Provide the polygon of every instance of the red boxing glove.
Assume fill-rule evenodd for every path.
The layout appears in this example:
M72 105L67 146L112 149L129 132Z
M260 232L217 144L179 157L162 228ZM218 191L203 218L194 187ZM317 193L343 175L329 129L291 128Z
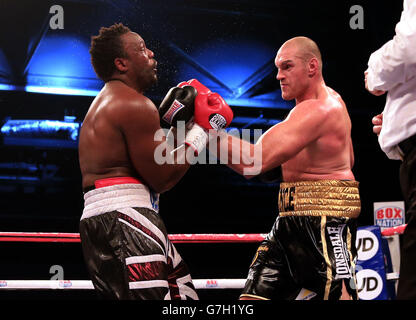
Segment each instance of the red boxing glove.
M229 126L233 118L233 113L231 109L225 101L219 94L215 93L205 94L198 94L194 101L195 107L194 121L202 127L207 130L213 129L218 130L223 129Z
M199 80L194 79L190 79L192 80L185 81L178 84L178 87L188 86L192 86L197 90L198 94L210 94L211 92L211 90L209 89L198 81Z
M180 83L178 87L189 85L193 87L197 90L198 94L195 99L195 107L194 122L201 126L203 128L207 130L213 129L218 130L223 129L229 126L233 118L233 113L231 109L225 101L219 94L211 92L211 90L204 86L197 79L192 79L188 81Z

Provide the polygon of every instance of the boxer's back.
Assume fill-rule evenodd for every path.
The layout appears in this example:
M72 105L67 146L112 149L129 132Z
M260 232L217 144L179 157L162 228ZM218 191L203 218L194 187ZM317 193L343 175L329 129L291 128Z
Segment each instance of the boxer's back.
M295 156L282 165L284 180L289 181L335 179L339 180L346 179L355 179L351 170L354 160L351 136L351 122L345 105L341 97L334 91L327 87L329 93L316 101L327 110L327 114L321 124L323 132L320 137L308 145Z
M79 142L79 158L81 170L83 178L83 187L93 185L95 180L108 177L121 176L138 176L130 162L127 147L122 132L118 126L117 122L117 109L122 108L123 92L125 89L115 84L107 84L100 93L94 100L89 109L83 122Z

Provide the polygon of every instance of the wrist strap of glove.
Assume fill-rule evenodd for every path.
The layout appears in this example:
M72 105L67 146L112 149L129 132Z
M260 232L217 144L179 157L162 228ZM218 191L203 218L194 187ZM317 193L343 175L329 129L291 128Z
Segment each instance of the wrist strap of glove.
M185 138L185 144L191 147L194 151L194 155L196 156L200 154L206 146L208 142L208 134L205 129L204 129L200 126L198 124L194 123L191 128L187 131Z

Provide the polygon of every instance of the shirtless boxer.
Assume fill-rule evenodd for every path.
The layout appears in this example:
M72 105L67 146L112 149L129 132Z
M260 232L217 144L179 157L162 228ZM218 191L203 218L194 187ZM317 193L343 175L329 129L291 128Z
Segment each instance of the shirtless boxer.
M145 90L157 82L157 64L152 51L148 49L140 36L121 24L117 24L107 28L101 28L99 35L92 38L90 53L95 73L106 83L92 103L84 119L79 140L79 156L85 204L80 223L80 232L84 257L93 284L100 297L107 299L198 299L187 267L169 239L163 222L158 212L159 193L169 190L181 179L190 166L189 161L175 161L169 164L157 164L154 157L155 149L168 143L165 136L155 140L155 133L161 130L159 112L169 124L173 122L173 118L184 110L191 109L187 114L192 116L197 91L190 86L171 89L158 109L144 94ZM191 122L182 145L186 148L203 147L207 142L206 130ZM182 108L180 112L169 112L171 106Z
M281 166L283 181L280 185L278 206L279 215L270 233L260 245L252 262L244 289L239 299L301 299L306 297L316 299L357 299L355 283L354 267L356 256L355 242L356 232L355 218L360 214L360 202L358 185L351 170L354 162L354 158L351 137L351 122L345 105L340 95L330 88L326 86L322 74L322 61L319 49L311 39L304 37L296 37L285 42L277 53L275 64L278 69L277 80L280 81L283 99L290 100L295 99L296 105L285 120L271 128L261 136L256 145L222 133L217 153L227 153L230 160L234 150L241 150L241 160L238 164L228 160L227 165L237 172L249 178L255 175L246 172L252 164L245 164L244 160L257 155L261 156L261 175Z

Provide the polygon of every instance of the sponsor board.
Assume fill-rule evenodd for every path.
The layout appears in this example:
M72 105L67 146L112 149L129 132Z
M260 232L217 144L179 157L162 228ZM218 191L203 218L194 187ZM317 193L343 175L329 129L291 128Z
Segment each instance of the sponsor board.
M359 300L386 300L390 299L389 293L387 289L386 276L385 256L383 250L381 231L380 226L366 226L357 229L356 244L357 253L356 276L358 294Z
M374 202L374 225L379 226L382 230L386 228L394 227L405 224L405 205L403 201L398 201L394 202Z
M379 273L374 270L370 269L362 269L356 273L357 285L358 294L360 300L380 300L380 296L384 289L384 282Z

